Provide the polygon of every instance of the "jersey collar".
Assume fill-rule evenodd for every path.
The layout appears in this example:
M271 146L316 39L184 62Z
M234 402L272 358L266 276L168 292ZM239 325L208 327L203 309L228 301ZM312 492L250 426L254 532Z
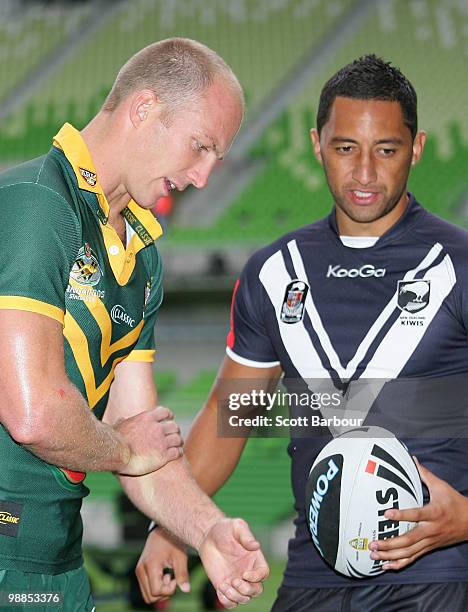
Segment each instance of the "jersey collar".
M76 178L79 189L95 194L99 205L98 215L102 223L106 226L109 215L109 205L98 179L95 167L88 149L79 131L70 124L65 123L53 140L53 145L62 151L72 167ZM145 247L162 235L162 228L150 211L142 208L135 201L131 200L122 214L132 226Z

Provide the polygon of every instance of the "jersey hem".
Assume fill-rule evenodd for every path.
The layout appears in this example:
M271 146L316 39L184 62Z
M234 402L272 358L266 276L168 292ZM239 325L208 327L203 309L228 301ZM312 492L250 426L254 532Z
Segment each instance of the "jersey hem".
M242 365L259 368L268 368L280 365L280 361L268 362L261 362L242 357L233 352L229 347L226 347L226 354L234 361Z
M438 570L437 576L432 575L428 580L428 571L414 572L407 574L402 573L391 575L389 573L383 575L388 577L384 579L378 577L367 579L347 579L343 576L342 580L317 574L312 574L308 576L300 577L285 576L282 583L286 587L314 589L325 588L348 588L373 586L398 585L437 583L468 582L468 570L464 568L456 570L450 569L444 570Z
M55 563L38 560L34 560L16 557L16 558L3 557L0 553L0 569L5 570L12 570L35 573L48 574L58 574L79 568L84 562L81 552L79 556L67 562L60 561Z
M21 296L0 296L0 309L17 310L28 311L47 316L59 322L63 325L64 319L64 311L57 307L33 298Z

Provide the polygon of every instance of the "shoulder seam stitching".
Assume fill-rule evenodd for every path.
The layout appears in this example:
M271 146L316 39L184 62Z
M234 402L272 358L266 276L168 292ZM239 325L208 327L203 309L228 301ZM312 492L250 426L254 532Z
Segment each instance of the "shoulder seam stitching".
M39 179L43 169L46 159L47 156L44 156L43 161L40 168L35 182L38 184Z

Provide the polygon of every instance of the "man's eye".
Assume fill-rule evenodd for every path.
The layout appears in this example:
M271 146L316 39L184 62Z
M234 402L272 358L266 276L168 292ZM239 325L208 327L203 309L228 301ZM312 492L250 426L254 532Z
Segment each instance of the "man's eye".
M390 148L382 148L380 150L383 156L388 157L389 157L395 154L396 153L396 149Z
M196 143L196 148L198 152L207 151L208 151L208 147L199 142Z
M346 154L352 152L353 148L352 146L348 145L344 146L341 146L336 148L337 152Z

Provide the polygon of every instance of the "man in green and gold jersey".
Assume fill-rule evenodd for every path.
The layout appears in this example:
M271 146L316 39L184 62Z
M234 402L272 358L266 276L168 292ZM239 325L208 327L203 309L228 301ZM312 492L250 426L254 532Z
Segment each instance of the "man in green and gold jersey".
M159 197L191 184L202 189L217 161L226 153L241 124L244 106L242 90L230 68L211 49L188 39L170 39L148 46L124 64L100 113L80 132L67 123L59 131L48 154L0 174L1 237L0 320L2 371L0 377L0 604L23 603L26 611L31 603L44 602L44 594L59 593L60 604L51 598L43 609L90 611L94 606L82 564L80 506L88 490L83 481L87 471L109 470L117 474L128 496L142 511L197 549L223 604L230 609L258 594L269 569L247 525L239 519L227 519L193 481L182 453L180 431L169 410L159 407L152 374L155 317L162 298L160 258L154 242L162 232L150 209Z

